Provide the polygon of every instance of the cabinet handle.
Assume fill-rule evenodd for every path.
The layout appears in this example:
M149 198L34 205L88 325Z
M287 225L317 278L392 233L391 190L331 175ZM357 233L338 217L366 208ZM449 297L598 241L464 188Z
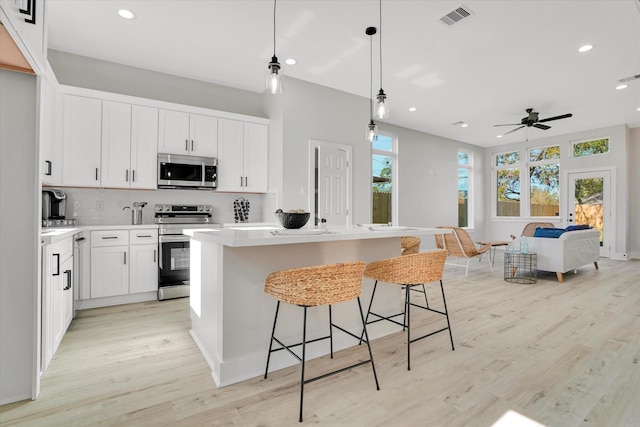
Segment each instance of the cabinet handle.
M124 257L124 263L126 266L127 262L127 256L126 252L123 253Z
M60 254L52 254L53 257L56 257L56 272L51 275L53 276L59 276L60 274Z
M64 273L67 277L67 284L63 289L63 290L67 290L71 289L72 285L72 274L71 270L65 270Z
M154 250L153 257L153 261L155 264L156 260L156 252L158 251Z
M191 151L195 150L194 149L194 142L195 141L191 140Z
M125 181L128 182L129 180L129 170L126 170L126 174Z
M75 241L77 242L84 241L85 239L85 237L78 237L80 238L76 238Z
M188 151L188 141L186 138L185 143L185 151Z
M52 162L48 160L46 160L45 163L47 167L45 174L45 175L50 176L52 175Z
M98 169L96 166L95 171L95 178L97 182L98 179Z
M114 239L118 239L118 236L103 236L105 237L100 237L104 240Z
M132 182L135 182L135 170L132 170Z
M248 187L248 179L249 178L245 177L245 187Z
M153 236L151 235L138 235L135 237L140 238L150 238Z
M243 184L243 178L241 175L240 180L240 185L242 188Z
M25 18L24 21L31 24L36 24L36 0L26 0L28 1L27 5L27 9L25 10L21 8L19 10L20 13L25 14L29 16L29 18Z

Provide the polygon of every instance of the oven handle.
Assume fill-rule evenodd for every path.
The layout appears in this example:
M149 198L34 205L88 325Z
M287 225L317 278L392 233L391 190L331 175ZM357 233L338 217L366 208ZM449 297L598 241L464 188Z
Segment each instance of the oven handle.
M189 236L181 235L160 235L159 237L159 241L160 243L173 242L187 242L191 241Z

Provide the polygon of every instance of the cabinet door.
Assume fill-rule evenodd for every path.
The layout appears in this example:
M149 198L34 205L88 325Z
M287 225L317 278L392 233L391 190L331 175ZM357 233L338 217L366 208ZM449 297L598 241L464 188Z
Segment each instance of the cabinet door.
M95 298L128 294L129 290L129 259L128 246L106 246L106 247L91 248L91 298Z
M100 187L99 173L101 150L101 140L102 100L65 94L64 103L63 154L62 177L63 185L93 187Z
M59 184L61 178L60 169L61 163L58 154L60 150L55 143L56 139L55 135L56 125L56 95L54 87L46 78L40 77L40 125L41 159L42 181L45 184L54 185Z
M218 126L218 191L244 191L244 172L243 143L244 123L240 121L224 119L218 119Z
M251 123L244 123L244 165L243 169L245 174L244 191L250 192L263 193L267 192L268 186L268 128L266 125Z
M131 135L131 158L130 187L140 189L157 189L157 158L158 136L158 108L139 106L133 105L132 110Z
M59 254L53 257L54 251L53 245L47 245L44 250L43 257L42 288L42 341L41 350L42 354L41 367L42 371L46 370L54 354L53 309L53 296L59 269Z
M130 293L146 292L151 291L157 291L158 287L158 245L134 245L130 246L131 261L130 266Z
M102 117L101 172L101 187L114 187L125 188L129 187L131 179L130 164L131 129L131 105L124 103L108 101L102 101Z
M74 277L73 270L73 258L71 257L65 260L61 267L62 272L61 287L61 297L62 303L59 308L61 321L61 329L59 332L59 336L56 337L56 350L60 343L73 318L73 281Z
M192 114L190 116L190 141L189 145L190 153L195 156L208 157L217 157L218 147L218 119L214 117Z
M158 149L158 153L179 154L185 155L189 153L190 146L189 141L189 113L169 110L159 110L159 122Z

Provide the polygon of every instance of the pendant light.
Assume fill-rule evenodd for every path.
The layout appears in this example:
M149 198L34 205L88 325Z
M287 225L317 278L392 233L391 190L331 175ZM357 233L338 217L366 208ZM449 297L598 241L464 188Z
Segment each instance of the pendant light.
M369 90L370 100L369 104L370 108L370 121L367 127L367 140L371 143L377 140L377 126L373 119L373 65L373 42L372 38L376 33L376 27L368 27L365 32L369 36L370 40L370 86Z
M383 77L382 68L382 11L381 0L379 0L379 25L380 35L379 39L380 45L379 53L380 59L379 63L380 69L380 89L376 98L377 102L375 112L375 117L379 119L383 119L389 116L389 107L386 101L387 97L382 87L382 75Z
M266 75L266 89L270 91L273 94L277 94L282 92L283 88L282 76L279 72L281 68L281 66L276 55L276 4L277 0L274 0L273 23L273 42L274 52L271 61L268 65L268 71Z

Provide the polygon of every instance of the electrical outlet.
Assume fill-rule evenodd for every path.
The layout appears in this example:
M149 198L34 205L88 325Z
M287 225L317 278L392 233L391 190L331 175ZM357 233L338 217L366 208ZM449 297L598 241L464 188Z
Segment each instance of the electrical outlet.
M99 212L103 212L104 210L104 201L98 200L96 203L96 211Z

